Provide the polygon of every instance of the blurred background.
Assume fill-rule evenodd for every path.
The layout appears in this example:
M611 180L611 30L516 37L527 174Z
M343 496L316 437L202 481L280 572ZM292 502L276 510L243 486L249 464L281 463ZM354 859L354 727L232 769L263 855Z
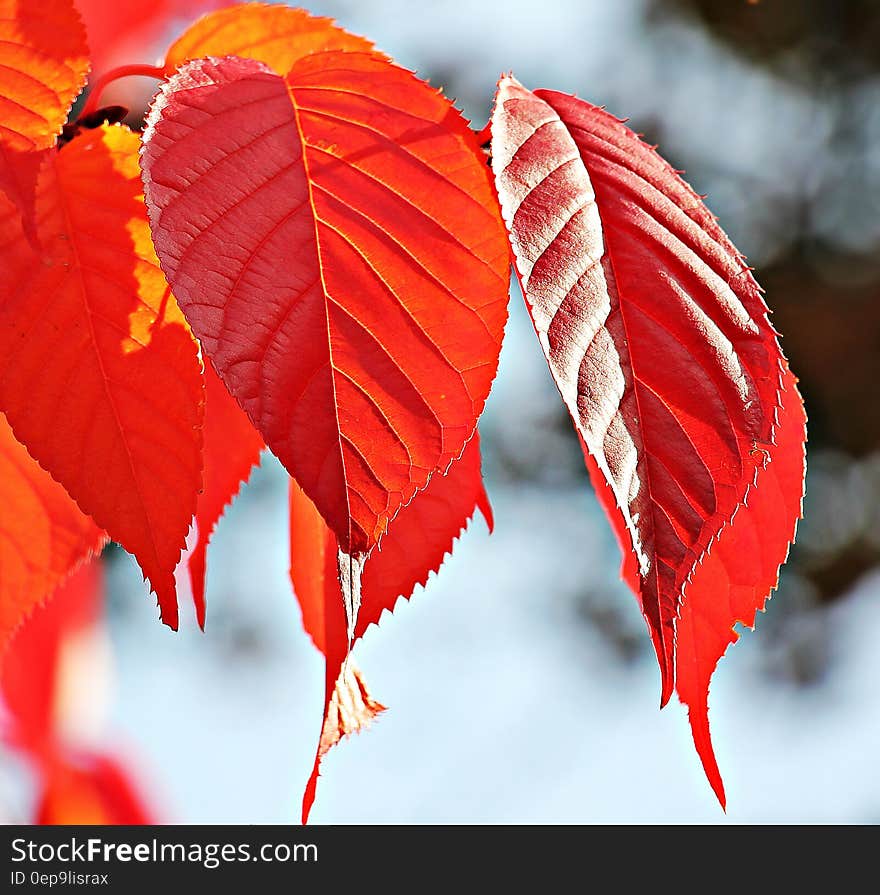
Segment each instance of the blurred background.
M516 286L498 378L481 425L487 486L497 515L492 537L481 520L473 523L438 577L367 635L356 654L375 696L390 708L368 732L338 747L324 761L313 822L580 822L585 823L880 822L880 650L880 402L875 394L880 377L880 5L874 0L615 0L563 0L412 3L314 0L309 9L361 34L453 96L477 129L485 125L499 73L512 70L524 84L576 93L624 118L682 170L756 270L807 404L809 428L807 497L798 540L766 614L718 666L710 699L714 743L728 792L728 814L722 814L705 779L680 704L658 712L659 674L635 600L618 578L619 550L591 492L575 435L550 378ZM116 548L106 551L108 648L100 652L103 719L91 718L80 735L113 744L135 774L153 815L163 822L295 823L321 723L324 664L303 633L288 578L285 476L275 459L267 456L220 526L209 549L207 633L198 630L181 580L182 630L176 635L160 625L133 560ZM25 765L9 751L0 765L0 814L9 819L27 820L34 797ZM171 35L144 34L122 62L153 61ZM88 691L96 685L94 667L78 683Z

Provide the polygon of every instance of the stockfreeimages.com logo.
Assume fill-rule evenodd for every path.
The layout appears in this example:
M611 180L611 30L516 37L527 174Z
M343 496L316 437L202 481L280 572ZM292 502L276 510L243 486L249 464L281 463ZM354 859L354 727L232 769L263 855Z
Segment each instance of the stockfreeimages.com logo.
M207 869L214 869L225 863L248 862L284 863L293 862L318 862L318 846L313 843L268 843L253 846L249 843L170 843L153 840L134 844L111 842L98 838L80 839L73 837L68 841L60 843L37 843L20 837L12 841L12 859L14 863L26 862L44 864L81 862L86 863L101 862L105 864L138 862L145 863L181 863L200 864Z

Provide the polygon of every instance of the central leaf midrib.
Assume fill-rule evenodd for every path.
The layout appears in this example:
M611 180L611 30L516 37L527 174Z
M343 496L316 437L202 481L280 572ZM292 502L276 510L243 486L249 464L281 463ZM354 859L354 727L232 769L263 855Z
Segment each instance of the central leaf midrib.
M93 352L99 369L102 388L112 411L113 417L124 451L133 483L147 523L147 532L157 571L161 568L158 547L154 536L152 520L149 512L134 461L114 398L109 386L109 380L98 345L90 304L84 279L79 273L76 278L86 315ZM70 246L77 272L84 269L78 246L78 234L73 226L68 207L60 173L57 169L57 162L53 162L58 195L58 205L63 217L66 231L70 235L67 241Z
M334 364L328 291L324 270L318 216L314 198L313 183L307 155L307 145L303 131L300 113L293 88L285 82L285 86L293 109L297 133L300 143L302 161L308 193L308 198L314 232L317 265L320 278L326 328L328 359L331 374L332 402L337 434L337 443L344 485L344 496L348 528L347 533L347 547L351 549L352 535L352 519L350 498L348 493L349 485L342 440L343 436L339 415L339 406L336 377L341 371Z

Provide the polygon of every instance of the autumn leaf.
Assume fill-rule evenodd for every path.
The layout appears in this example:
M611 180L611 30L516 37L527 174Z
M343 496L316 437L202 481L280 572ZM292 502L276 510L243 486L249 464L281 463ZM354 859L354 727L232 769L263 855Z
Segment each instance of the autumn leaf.
M141 160L155 243L164 269L205 353L266 440L333 529L344 554L363 559L397 512L436 471L444 471L470 438L495 373L506 314L508 248L482 155L463 118L438 92L381 58L361 53L323 52L298 60L285 80L255 61L232 58L187 63L163 89L150 113Z
M41 825L149 825L157 823L130 771L112 755L101 752L79 750L58 756L47 766L37 798L33 823Z
M708 720L708 692L710 679L721 656L739 638L733 627L737 622L753 629L757 611L763 611L765 601L776 586L779 573L794 537L804 491L806 418L794 375L786 367L772 459L759 469L755 485L749 492L747 506L739 510L697 567L688 586L677 627L676 687L680 700L688 706L694 741L708 778L723 808L727 801L711 743Z
M228 504L233 501L243 483L247 481L254 466L258 464L263 442L247 417L219 379L210 364L206 362L204 371L205 389L205 405L203 431L203 472L204 486L198 500L195 518L198 536L197 541L188 559L188 567L198 623L204 630L206 609L205 589L206 551L213 531Z
M483 484L479 433L475 433L459 460L455 462L445 476L434 476L426 489L404 507L377 548L365 564L362 580L362 602L354 636L361 637L372 623L378 625L383 612L392 610L397 597L409 598L417 585L425 586L431 573L438 572L446 556L451 554L454 543L461 535L478 508L491 532L494 525L493 513Z
M692 574L708 548L744 502L766 450L772 451L782 357L757 285L741 257L701 201L664 160L614 117L582 100L552 91L530 92L512 78L502 78L492 122L493 169L523 291L550 368L593 464L612 491L603 497L613 523L624 529L635 559L637 593L662 670L662 705L669 699L675 682L675 621Z
M12 637L2 665L0 687L8 721L4 731L7 740L17 748L24 750L38 764L50 761L60 748L58 711L63 708L59 697L65 646L82 632L91 628L100 616L102 605L103 579L100 561L95 560L81 565L60 584L43 604L37 606Z
M36 249L37 242L35 214L36 188L40 170L44 161L49 154L50 150L17 150L5 145L0 140L0 190L13 204L21 217L21 224L26 237Z
M135 556L158 599L163 622L178 627L175 568L187 562L198 621L204 628L206 551L214 528L267 445L290 473L291 577L307 631L325 659L324 718L303 802L304 823L313 804L323 756L341 739L366 727L384 707L372 697L350 653L364 632L438 569L478 507L493 525L482 481L477 423L496 372L506 318L511 255L541 347L580 440L591 481L623 551L622 576L639 601L661 668L661 707L675 690L688 709L694 742L711 786L724 806L724 788L709 734L708 690L717 662L774 590L802 508L806 436L803 404L750 269L699 197L657 152L608 112L575 97L501 79L491 123L478 136L444 95L330 20L278 4L193 0L69 0L0 0L0 646L3 736L32 763L40 780L39 822L147 823L151 815L123 766L108 754L65 742L58 720L62 658L100 606L100 564L89 561L111 537ZM123 65L96 80L78 121L64 124L89 72L88 31L99 70L166 28L183 9L212 11L185 30L158 65ZM104 87L121 76L166 76L141 136L112 124L125 109L98 109ZM191 554L181 555L192 522L198 536ZM482 146L491 135L491 168Z
M292 478L290 492L291 581L302 611L304 628L325 658L325 689L322 725L312 770L304 791L301 822L306 823L314 801L321 762L326 753L343 738L366 728L385 707L372 697L361 674L348 654L349 630L338 573L338 544L335 536L323 520L313 504Z
M109 754L75 746L66 739L63 714L72 710L65 702L71 667L76 661L78 640L92 631L102 615L103 581L100 561L85 562L64 581L43 605L38 606L14 635L3 663L0 684L4 707L4 739L31 763L38 787L33 823L44 824L140 824L153 822L144 800L126 769Z
M169 48L165 62L169 74L185 62L207 56L237 56L261 61L279 74L285 75L300 58L313 53L329 50L340 50L375 53L372 42L336 26L332 19L314 16L303 10L278 4L248 3L240 4L205 15L186 30Z
M326 660L324 719L313 769L304 794L302 820L306 822L315 797L321 761L329 749L345 736L362 729L384 708L372 698L350 655L350 640L337 571L338 543L314 506L292 479L290 499L291 537L291 579L302 612L304 627ZM392 611L399 598L410 598L416 585L424 585L431 573L437 571L478 507L491 529L492 513L482 480L478 434L473 435L460 460L454 463L446 476L434 475L426 489L401 511L378 547L365 562L362 580L362 601L354 641L360 638L371 624L378 624L384 611Z
M29 237L35 239L34 206L37 182L43 151L50 148L61 131L73 102L84 86L89 68L89 55L84 28L71 0L0 0L0 188L18 209Z
M0 98L0 144L22 150L37 150L50 148L59 134L74 100L84 86L89 67L89 57L84 28L71 0L41 0L40 4L25 0L0 0Z
M164 622L177 626L177 607L173 576L201 486L201 435L203 386L196 345L162 275L153 250L138 175L138 137L123 127L105 127L83 133L59 152L52 154L40 178L37 208L41 254L35 253L25 240L11 204L0 204L0 404L17 438L109 536L135 555L158 597Z
M0 664L11 636L32 611L44 601L78 565L100 551L106 542L106 535L83 513L60 485L30 457L25 448L17 442L4 416L0 413L0 598Z

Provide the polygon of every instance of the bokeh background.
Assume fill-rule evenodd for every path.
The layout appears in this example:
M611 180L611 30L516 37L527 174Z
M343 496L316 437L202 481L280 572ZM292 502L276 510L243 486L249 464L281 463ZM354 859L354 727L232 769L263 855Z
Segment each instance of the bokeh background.
M511 69L526 85L574 92L630 120L690 181L755 268L805 397L810 421L805 519L769 610L719 665L710 699L714 741L729 797L726 817L702 775L681 705L658 712L659 678L643 619L618 574L618 548L590 490L580 451L515 287L500 371L482 423L487 484L498 522L491 538L481 520L472 525L437 578L368 634L356 654L375 695L390 708L370 731L341 745L326 758L312 819L316 822L580 822L585 823L880 822L880 650L880 312L880 5L874 0L576 0L441 2L314 1L310 11L335 17L453 96L478 129L488 118L497 77ZM303 632L288 582L285 476L269 455L220 525L209 552L207 632L199 633L182 583L183 622L178 635L164 629L132 559L114 547L104 553L109 583L106 648L93 653L72 685L91 697L76 735L109 744L134 769L156 817L166 822L295 822L320 728L323 663ZM26 821L34 797L25 765L7 751L0 756L0 814ZM163 49L149 34L123 61L152 61ZM152 86L127 82L127 103Z

